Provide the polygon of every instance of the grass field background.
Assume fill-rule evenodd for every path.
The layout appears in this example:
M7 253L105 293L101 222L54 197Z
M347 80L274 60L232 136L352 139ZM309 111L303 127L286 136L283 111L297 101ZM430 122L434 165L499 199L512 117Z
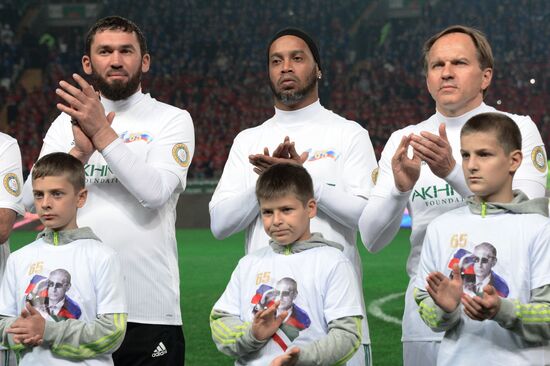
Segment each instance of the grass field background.
M217 351L211 338L208 320L210 311L214 303L222 293L237 262L244 254L244 235L240 233L222 241L214 239L209 230L197 229L186 229L177 231L181 285L181 304L186 344L186 366L231 366L234 361ZM405 270L405 263L410 248L408 238L411 230L402 229L391 245L378 254L370 254L358 243L363 263L364 280L363 284L366 304L390 294L405 292L408 280ZM368 314L374 366L393 366L402 364L401 329L399 325L383 321ZM10 238L12 251L34 240L37 232L15 231ZM383 313L400 319L403 311L403 297L399 296L383 305Z

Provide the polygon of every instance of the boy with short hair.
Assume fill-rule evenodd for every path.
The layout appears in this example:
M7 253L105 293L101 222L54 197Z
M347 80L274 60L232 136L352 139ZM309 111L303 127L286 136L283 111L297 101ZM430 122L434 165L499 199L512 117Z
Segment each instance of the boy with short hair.
M360 293L356 283L353 267L343 254L341 244L326 241L321 234L310 232L310 219L315 216L317 207L314 197L311 177L303 167L291 164L278 164L270 167L259 177L256 187L256 194L265 231L271 237L270 246L251 253L240 260L225 291L212 310L210 321L213 339L220 351L237 359L235 365L324 365L343 364L352 357L361 344L361 319L365 316L362 311Z
M14 252L8 259L6 270L0 289L0 329L2 336L2 344L20 353L21 358L20 365L71 365L78 361L84 365L113 365L111 354L118 348L124 338L127 312L120 264L114 251L102 243L89 228L77 228L76 211L83 206L87 197L84 169L79 160L66 153L54 153L42 157L35 165L32 172L34 203L38 214L45 228L34 242Z
M453 210L435 219L428 227L423 246L416 282L415 296L422 319L435 331L446 331L436 360L439 365L547 365L550 360L550 274L550 223L548 219L548 201L545 197L530 200L520 190L512 191L512 179L522 161L521 134L516 124L508 116L497 113L484 113L472 117L461 130L461 152L463 169L469 189L475 194L467 199L467 206Z

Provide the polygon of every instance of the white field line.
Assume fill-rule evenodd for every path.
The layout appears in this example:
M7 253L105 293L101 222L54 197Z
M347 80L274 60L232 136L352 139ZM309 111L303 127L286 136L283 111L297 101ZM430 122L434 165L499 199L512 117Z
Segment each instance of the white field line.
M394 299L405 296L405 291L400 293L393 293L373 301L368 305L367 310L368 316L373 316L378 318L386 322L391 323L398 325L401 325L402 323L400 319L386 314L383 312L382 307L385 303Z

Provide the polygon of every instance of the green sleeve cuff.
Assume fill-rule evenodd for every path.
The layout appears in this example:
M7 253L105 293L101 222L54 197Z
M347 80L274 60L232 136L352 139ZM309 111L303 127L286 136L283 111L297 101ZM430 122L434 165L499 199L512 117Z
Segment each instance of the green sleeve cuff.
M505 298L501 298L501 302L499 310L492 320L496 321L501 327L506 328L510 328L516 320L517 318L515 309L516 307L513 301Z

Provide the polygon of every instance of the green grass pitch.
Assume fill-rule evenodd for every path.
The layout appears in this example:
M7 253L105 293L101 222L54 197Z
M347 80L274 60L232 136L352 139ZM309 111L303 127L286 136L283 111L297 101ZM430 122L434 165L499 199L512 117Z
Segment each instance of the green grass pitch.
M177 231L181 285L181 304L186 344L186 366L231 366L234 361L217 351L211 338L208 320L211 308L223 291L238 260L244 253L244 237L241 233L222 241L214 239L209 230L196 229ZM374 255L367 252L362 245L358 243L363 261L364 280L363 284L366 304L390 294L404 292L409 281L405 271L405 263L410 247L408 239L411 230L402 229L391 245L379 253ZM401 330L400 326L386 322L369 315L369 322L374 364L378 366L393 366L402 364ZM36 232L15 231L10 239L12 251L35 239ZM385 314L401 319L403 308L403 298L399 297L383 305L383 310Z

